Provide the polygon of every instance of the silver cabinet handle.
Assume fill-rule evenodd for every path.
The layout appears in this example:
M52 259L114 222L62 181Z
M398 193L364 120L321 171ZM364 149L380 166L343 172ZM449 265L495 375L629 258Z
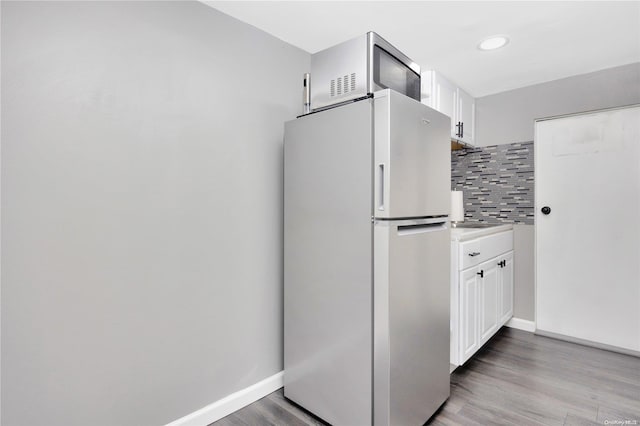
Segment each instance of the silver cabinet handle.
M468 256L474 257L480 254L480 252L473 252L468 254L470 255Z

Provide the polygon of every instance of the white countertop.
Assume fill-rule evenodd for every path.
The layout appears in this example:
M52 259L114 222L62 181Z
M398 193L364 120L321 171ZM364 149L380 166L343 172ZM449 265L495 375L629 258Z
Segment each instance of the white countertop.
M457 241L464 241L500 232L507 231L513 229L513 224L503 224L501 225L497 225L485 228L466 228L462 227L458 228L451 228L451 239Z

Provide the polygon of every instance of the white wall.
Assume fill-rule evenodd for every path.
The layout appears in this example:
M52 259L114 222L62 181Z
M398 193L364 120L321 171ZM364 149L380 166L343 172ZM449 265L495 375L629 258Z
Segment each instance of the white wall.
M169 422L282 370L282 125L301 111L301 75L309 69L309 54L198 2L2 2L2 270L2 425L157 425Z

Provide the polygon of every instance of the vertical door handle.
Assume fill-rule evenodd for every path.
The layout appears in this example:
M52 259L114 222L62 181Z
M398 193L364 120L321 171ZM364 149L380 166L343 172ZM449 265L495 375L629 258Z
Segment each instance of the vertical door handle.
M482 279L484 276L484 272L482 269L481 271L477 273L478 276L479 274Z
M461 137L461 122L458 122L456 125L457 130L456 135L456 136Z
M379 199L378 204L378 210L383 211L384 209L384 185L385 181L384 174L384 164L379 164L378 167L379 176L378 179L378 195Z
M464 134L464 123L462 122L460 122L460 137L462 138Z

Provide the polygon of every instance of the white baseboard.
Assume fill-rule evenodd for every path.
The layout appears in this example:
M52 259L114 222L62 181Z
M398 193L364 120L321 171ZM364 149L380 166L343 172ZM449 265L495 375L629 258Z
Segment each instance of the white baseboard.
M536 332L536 325L534 321L526 320L518 318L513 317L505 324L506 326L517 329L530 332Z
M257 383L230 395L168 424L165 426L206 426L246 406L283 387L284 382L283 378L284 372L282 371Z

